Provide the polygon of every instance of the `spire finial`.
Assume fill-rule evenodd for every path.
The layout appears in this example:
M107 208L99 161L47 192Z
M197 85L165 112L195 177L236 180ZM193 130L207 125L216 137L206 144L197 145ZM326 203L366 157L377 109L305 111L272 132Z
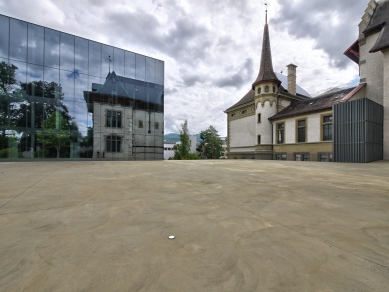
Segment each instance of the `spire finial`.
M266 14L265 22L267 25L267 3L265 3L266 7L266 12L265 10Z

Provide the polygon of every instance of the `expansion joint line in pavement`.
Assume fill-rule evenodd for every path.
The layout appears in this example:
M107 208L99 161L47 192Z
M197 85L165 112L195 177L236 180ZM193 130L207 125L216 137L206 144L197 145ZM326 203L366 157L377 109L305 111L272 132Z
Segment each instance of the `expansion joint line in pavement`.
M0 205L0 209L2 208L20 196L40 182L52 174L63 166L69 162L65 162L65 163L61 165L57 168L45 176L43 177L32 185L10 200L1 206Z
M326 241L322 239L311 235L300 231L283 224L274 220L255 213L251 210L248 210L230 203L214 197L212 195L204 193L203 191L195 189L192 189L199 192L206 196L219 201L226 204L239 209L248 213L253 214L261 218L278 225L293 231L300 234L329 245L342 251L369 262L382 267L389 270L389 267L381 264L369 259L354 253L343 248L335 245Z

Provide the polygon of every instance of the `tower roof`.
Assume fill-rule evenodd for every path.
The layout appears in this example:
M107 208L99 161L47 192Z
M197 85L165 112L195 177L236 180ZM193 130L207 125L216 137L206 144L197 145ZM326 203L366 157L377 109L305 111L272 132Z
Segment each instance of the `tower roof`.
M260 70L257 78L255 82L253 83L252 88L254 90L255 86L263 82L275 82L279 84L282 82L279 80L274 72L272 64L272 60L270 43L270 39L268 26L267 21L267 12L266 15L266 23L264 27L263 41L262 46L262 53L261 57Z

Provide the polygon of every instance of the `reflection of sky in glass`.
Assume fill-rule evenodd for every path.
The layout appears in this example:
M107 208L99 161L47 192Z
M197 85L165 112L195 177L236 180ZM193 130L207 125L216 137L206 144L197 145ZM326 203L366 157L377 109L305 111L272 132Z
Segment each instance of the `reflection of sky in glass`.
M101 45L102 44L91 41L89 41L89 75L97 76L100 77L101 71Z
M31 63L39 65L43 65L44 40L44 28L36 25L30 24L28 24L28 63Z
M74 40L74 36L65 33L61 33L60 44L60 69L63 70L74 71L74 61L75 53Z
M54 30L45 28L45 61L44 65L47 66L52 67L59 68L59 32Z
M45 67L44 72L44 81L48 82L49 83L54 82L58 84L59 84L59 70L57 69Z
M156 83L155 82L155 59L154 59L147 57L146 58L146 82Z
M102 66L102 70L101 77L105 77L104 78L108 75L109 71L109 65L112 73L113 67L114 58L113 51L113 47L105 45L102 45L102 62L101 60ZM109 62L109 55L110 57L110 58L112 62Z
M127 52L126 50L125 55L125 77L131 78L135 79L135 54L131 52Z
M14 19L10 19L10 58L15 59L21 61L26 61L27 57L27 23L25 22Z
M135 78L139 80L145 81L145 57L140 55L137 55L136 53L136 71Z
M60 82L64 96L64 100L69 101L74 101L74 72L72 72L64 71L60 70Z
M113 65L115 73L120 76L124 76L124 62L125 64L124 57L124 50L114 48L114 54Z
M9 40L9 18L4 16L0 16L0 57L8 58Z
M75 37L75 70L80 73L83 74L88 74L88 41L84 39L77 37Z

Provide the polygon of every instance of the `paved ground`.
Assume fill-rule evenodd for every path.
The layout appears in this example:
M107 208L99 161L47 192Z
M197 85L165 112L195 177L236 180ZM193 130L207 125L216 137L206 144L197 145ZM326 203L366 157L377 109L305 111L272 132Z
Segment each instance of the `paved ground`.
M0 291L388 291L389 283L389 163L351 164L233 160L213 161L105 162L60 162L0 163ZM168 235L176 235L175 240L169 240Z

